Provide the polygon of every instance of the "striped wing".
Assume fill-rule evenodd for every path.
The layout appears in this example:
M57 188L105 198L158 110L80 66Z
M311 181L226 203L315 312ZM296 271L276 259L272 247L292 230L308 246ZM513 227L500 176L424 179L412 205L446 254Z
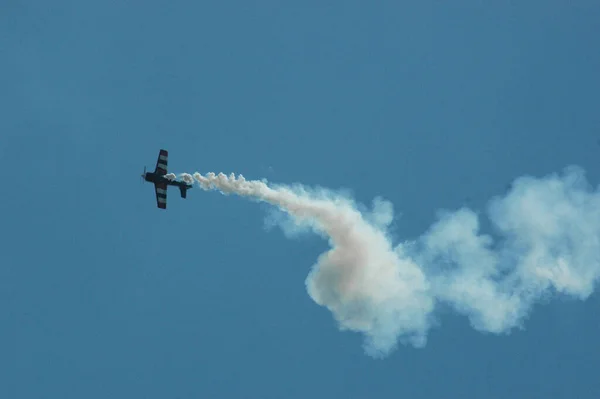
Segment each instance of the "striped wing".
M167 205L167 184L165 183L155 183L155 188L157 204L158 208L165 209L166 209Z
M158 157L155 172L157 174L163 176L167 174L168 156L168 151L163 149L161 149Z

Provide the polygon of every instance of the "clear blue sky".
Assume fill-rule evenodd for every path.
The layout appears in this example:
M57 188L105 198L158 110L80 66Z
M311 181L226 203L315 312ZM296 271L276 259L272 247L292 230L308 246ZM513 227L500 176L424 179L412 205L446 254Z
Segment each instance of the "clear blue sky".
M139 182L143 166L153 167L159 148L169 149L171 172L233 172L270 181L350 189L358 201L368 204L377 195L392 201L398 214L394 234L401 240L419 238L436 219L438 210L467 206L483 214L490 198L505 193L511 181L524 174L543 176L577 163L595 187L600 180L600 51L600 5L597 1L471 2L318 2L68 1L5 1L0 12L0 158L4 172L0 275L0 397L5 398L475 398L600 398L600 320L597 294L585 301L554 299L537 304L522 329L501 336L474 331L465 315L442 311L424 349L402 345L386 359L376 360L364 354L361 334L339 331L329 311L313 302L306 292L305 277L328 242L311 235L290 241L279 229L265 230L267 206L194 188L183 201L171 189L168 211L157 210L151 185Z

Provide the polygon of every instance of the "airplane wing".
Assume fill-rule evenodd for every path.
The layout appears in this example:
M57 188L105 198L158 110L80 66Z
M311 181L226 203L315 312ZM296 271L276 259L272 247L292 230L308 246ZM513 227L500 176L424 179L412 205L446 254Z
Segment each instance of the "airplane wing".
M158 208L165 209L166 209L167 205L167 184L165 183L155 183L155 189L157 204Z
M167 174L168 152L167 150L161 149L157 160L155 171L156 174L163 176Z

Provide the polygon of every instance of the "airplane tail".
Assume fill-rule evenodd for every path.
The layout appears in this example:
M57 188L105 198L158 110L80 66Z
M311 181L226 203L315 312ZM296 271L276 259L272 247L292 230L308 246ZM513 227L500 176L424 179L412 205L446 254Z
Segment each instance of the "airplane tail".
M181 197L185 199L187 195L187 190L188 188L184 186L180 186L179 189L180 189Z

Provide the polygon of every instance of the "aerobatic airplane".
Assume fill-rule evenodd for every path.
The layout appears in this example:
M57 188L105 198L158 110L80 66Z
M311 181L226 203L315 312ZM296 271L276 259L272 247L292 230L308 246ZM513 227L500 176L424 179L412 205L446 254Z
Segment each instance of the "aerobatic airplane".
M158 208L162 209L166 209L167 205L167 187L170 185L179 187L182 198L186 198L187 189L192 188L192 185L187 183L166 178L167 171L168 151L161 149L157 160L156 167L154 172L146 172L146 167L144 167L144 172L141 177L146 181L154 183L157 203Z

